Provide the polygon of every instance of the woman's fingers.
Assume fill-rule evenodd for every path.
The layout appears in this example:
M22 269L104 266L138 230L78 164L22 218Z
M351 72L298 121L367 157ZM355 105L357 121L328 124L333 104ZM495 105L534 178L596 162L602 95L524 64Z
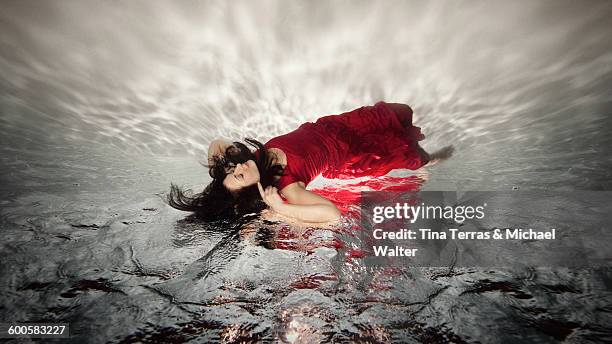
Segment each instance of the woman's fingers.
M263 200L267 203L266 198L266 194L260 182L257 182L258 189Z
M265 191L266 193L266 195L270 195L274 193L276 188L272 187L273 186L268 186Z
M265 190L263 188L260 182L257 183L260 194L263 200L268 206L272 207L275 194L278 195L277 190L275 187L271 186L266 187Z
M277 188L272 186L268 186L264 191L264 195L265 199L264 200L269 207L275 211L276 207L283 203L283 201L280 196Z
M264 191L264 189L260 182L257 182L258 189L263 200L268 206L273 207L275 202L278 203L278 200L280 200L280 195L279 195L276 187L270 186L266 187Z

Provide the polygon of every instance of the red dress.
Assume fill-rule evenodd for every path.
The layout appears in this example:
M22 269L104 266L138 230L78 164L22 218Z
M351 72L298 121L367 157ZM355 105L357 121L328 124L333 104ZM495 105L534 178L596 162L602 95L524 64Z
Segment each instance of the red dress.
M287 134L273 138L264 144L265 148L279 148L286 154L287 164L278 186L279 190L292 183L300 181L307 185L320 174L327 178L345 179L366 176L382 176L394 169L407 169L416 170L428 162L429 156L417 143L425 138L419 127L412 126L412 111L407 105L392 103L379 102L372 106L366 106L338 115L331 115L319 118L315 123L309 122L303 124L297 129Z

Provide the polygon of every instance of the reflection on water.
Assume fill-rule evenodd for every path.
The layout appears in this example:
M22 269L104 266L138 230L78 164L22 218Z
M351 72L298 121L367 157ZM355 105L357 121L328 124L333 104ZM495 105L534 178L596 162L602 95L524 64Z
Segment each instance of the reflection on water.
M609 1L538 1L518 4L498 1L379 1L292 3L280 1L196 2L62 2L4 1L0 10L0 178L1 210L0 321L70 321L74 342L166 341L283 342L514 342L520 339L541 342L611 340L610 275L608 270L492 269L365 269L359 260L368 253L359 249L359 190L506 190L510 189L603 190L611 189L612 51ZM173 180L200 190L208 176L198 163L212 137L253 137L264 141L319 116L343 112L380 100L406 102L415 109L415 121L428 137L423 146L429 150L454 143L457 154L449 161L417 174L398 171L383 179L336 182L319 179L311 185L344 211L343 223L331 229L298 226L250 217L239 223L203 224L165 206L159 197Z

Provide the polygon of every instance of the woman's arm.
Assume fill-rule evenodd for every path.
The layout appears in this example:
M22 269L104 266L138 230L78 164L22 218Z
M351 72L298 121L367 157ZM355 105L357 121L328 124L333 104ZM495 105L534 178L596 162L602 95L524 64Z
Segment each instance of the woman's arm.
M223 139L216 139L211 142L211 143L208 150L208 164L213 166L214 162L214 157L217 156L223 156L225 153L227 148L233 144L233 143L227 140Z
M334 204L325 198L318 195L307 190L297 183L292 184L286 187L282 190L283 194L289 202L289 204L284 203L277 191L276 187L268 187L265 191L258 181L258 187L263 200L274 211L282 215L294 218L304 222L324 223L325 222L334 222L340 219L341 214Z

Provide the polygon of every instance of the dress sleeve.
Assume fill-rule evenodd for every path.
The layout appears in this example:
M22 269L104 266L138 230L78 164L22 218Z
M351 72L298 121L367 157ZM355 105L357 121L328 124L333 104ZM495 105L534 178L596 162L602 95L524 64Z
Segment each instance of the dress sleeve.
M278 182L278 187L276 188L280 191L287 186L293 183L298 181L298 180L290 171L286 169L284 172L283 176L281 176Z

